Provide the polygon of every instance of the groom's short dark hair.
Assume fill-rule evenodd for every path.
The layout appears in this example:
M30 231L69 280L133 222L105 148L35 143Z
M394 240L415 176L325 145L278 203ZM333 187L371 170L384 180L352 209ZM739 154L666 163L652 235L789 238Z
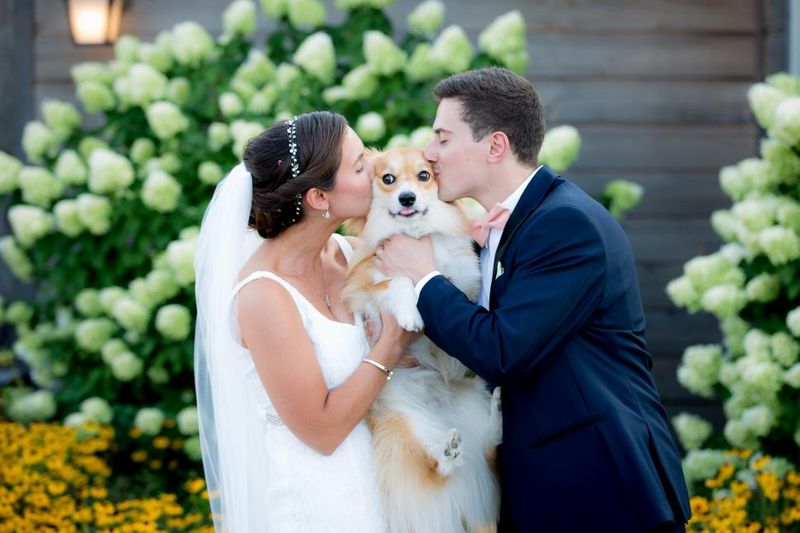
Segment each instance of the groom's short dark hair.
M512 151L520 162L533 167L538 165L538 154L545 134L545 125L544 112L537 92L530 81L504 68L490 67L453 75L441 81L434 89L433 93L438 102L446 98L458 99L462 105L462 118L470 127L476 142L494 131L502 131L507 135Z

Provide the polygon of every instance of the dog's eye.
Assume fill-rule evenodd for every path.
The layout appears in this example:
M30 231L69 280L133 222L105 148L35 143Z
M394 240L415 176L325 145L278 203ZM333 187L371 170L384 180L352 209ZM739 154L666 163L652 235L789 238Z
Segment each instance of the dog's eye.
M394 183L396 179L394 175L390 174L386 174L382 176L382 182L387 185L390 185Z
M429 180L431 176L430 176L429 172L425 171L421 171L418 175L419 180L423 182L424 182Z

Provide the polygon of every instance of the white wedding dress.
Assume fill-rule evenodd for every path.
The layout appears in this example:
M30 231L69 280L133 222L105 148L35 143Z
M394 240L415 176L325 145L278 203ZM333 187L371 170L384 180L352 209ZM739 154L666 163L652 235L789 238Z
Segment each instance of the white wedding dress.
M371 434L364 420L360 421L332 455L324 456L297 439L278 417L260 380L251 359L245 382L261 418L267 420L265 433L267 456L267 493L263 495L268 519L262 531L281 533L291 532L316 533L357 532L361 533L384 532L387 527L373 462ZM353 325L329 319L319 311L292 285L272 272L257 270L237 284L234 290L234 297L242 287L254 280L266 278L277 282L288 291L296 305L313 346L327 387L331 389L341 385L355 370L369 351L363 325L357 317ZM344 236L333 235L348 263L352 255L352 248Z

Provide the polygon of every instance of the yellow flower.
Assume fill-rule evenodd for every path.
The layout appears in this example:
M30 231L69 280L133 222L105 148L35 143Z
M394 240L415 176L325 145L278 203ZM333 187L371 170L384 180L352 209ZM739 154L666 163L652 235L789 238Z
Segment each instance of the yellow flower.
M158 449L165 449L170 446L170 441L168 437L162 435L157 437L153 439L153 446Z
M205 483L204 479L198 478L188 481L186 484L186 489L188 492L193 494L199 492L205 488Z
M147 456L147 452L144 450L137 450L131 454L131 459L135 462L143 462L146 460Z

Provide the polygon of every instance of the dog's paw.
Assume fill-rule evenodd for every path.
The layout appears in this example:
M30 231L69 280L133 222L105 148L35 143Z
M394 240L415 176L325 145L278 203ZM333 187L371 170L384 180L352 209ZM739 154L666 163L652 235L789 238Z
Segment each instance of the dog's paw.
M417 332L424 330L424 323L422 318L416 307L407 307L405 308L395 310L394 316L398 323L404 330Z
M456 429L451 429L448 433L444 443L436 446L432 446L430 450L431 455L437 460L437 471L439 475L446 477L450 475L455 468L463 465L462 450L461 446L462 440L460 431Z

